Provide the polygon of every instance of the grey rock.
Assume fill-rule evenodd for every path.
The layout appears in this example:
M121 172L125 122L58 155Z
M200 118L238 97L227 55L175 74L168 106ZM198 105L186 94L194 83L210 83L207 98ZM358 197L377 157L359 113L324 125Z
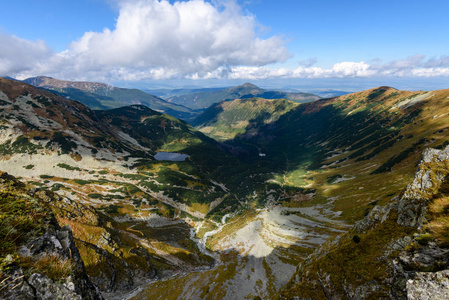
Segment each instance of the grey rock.
M414 279L409 279L406 284L407 288L407 298L410 300L443 300L449 298L449 270L443 270L445 271L433 272L420 272L416 274Z
M357 233L359 233L364 232L373 228L379 224L385 222L389 214L392 207L391 205L382 206L376 205L365 218L357 222L354 227Z
M430 243L429 245L422 247L415 251L411 252L403 252L399 255L398 259L401 264L404 265L405 269L418 271L423 270L434 271L443 269L449 267L449 250L438 247L435 243Z
M354 295L351 299L367 299L374 293L382 290L382 287L375 281L371 281L369 282L364 284L358 287L357 288Z
M59 299L63 300L67 299L74 300L80 300L83 298L73 290L68 289L65 285L60 283L56 283L46 276L41 274L36 273L32 274L28 280L28 284L34 288L36 299L48 300Z
M62 278L60 282L56 282L44 275L39 273L35 273L28 277L24 275L23 271L19 268L11 265L8 272L5 275L7 279L2 283L0 294L0 299L88 299L103 299L99 289L92 283L85 270L84 264L74 242L72 232L68 226L62 228L56 223L50 227L46 233L36 238L31 240L19 249L19 254L28 257L35 259L39 259L50 255L58 257L62 260L71 260L74 264L74 269L71 276Z

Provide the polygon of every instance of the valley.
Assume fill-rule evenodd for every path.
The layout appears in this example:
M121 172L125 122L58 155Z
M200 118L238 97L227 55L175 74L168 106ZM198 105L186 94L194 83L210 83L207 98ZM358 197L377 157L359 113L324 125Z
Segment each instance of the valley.
M424 217L416 217L433 196L424 197L428 202L419 202L417 180L416 167L423 168L422 155L429 148L444 150L448 144L449 90L422 92L401 91L388 87L380 87L361 92L299 104L286 99L238 98L214 103L189 123L139 104L96 111L64 96L20 82L0 78L0 170L14 176L27 185L28 193L43 191L56 199L50 203L50 208L60 226L69 225L87 274L106 299L290 299L294 296L320 299L332 294L367 297L385 297L399 289L391 284L391 262L404 252L417 251L426 245L419 243ZM438 162L427 160L439 175L431 175L435 190L422 192L444 199L447 164L442 153ZM400 216L406 213L421 220L415 223L403 221ZM25 268L16 249L12 264ZM391 243L400 240L400 246L385 254ZM2 267L6 262L7 253L1 253ZM438 239L435 232L430 239Z

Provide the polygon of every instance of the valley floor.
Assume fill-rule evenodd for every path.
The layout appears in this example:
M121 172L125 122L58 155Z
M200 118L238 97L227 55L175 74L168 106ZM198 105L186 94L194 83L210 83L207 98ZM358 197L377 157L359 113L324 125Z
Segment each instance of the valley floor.
M344 232L347 227L344 223L334 220L332 212L322 207L296 208L288 208L277 205L267 209L249 212L233 218L197 242L204 242L218 258L218 262L213 269L179 275L160 281L153 282L142 288L140 292L131 294L130 299L237 299L252 298L256 296L267 299L275 295L281 287L285 285L294 273L299 262L303 261L312 251L330 237ZM237 223L239 227L243 222L244 226L239 229L233 228Z

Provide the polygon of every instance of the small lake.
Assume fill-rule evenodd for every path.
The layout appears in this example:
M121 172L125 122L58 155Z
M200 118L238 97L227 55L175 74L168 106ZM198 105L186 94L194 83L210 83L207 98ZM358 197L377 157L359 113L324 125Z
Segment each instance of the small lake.
M190 156L186 154L175 153L169 152L158 152L154 157L156 160L161 161L165 160L166 161L186 161L184 160L190 157Z

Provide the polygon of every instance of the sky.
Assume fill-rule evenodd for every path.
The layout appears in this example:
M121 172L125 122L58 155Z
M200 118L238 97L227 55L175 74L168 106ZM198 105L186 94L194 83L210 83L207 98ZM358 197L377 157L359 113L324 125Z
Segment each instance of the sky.
M383 84L411 90L449 88L449 19L446 15L449 10L449 0L416 1L412 0L317 0L313 1L293 0L191 0L177 1L155 0L82 0L72 1L50 0L0 0L0 76L9 76L20 79L42 75L67 80L99 81L127 87L151 87L214 86L249 82L272 87L310 87L355 90Z

